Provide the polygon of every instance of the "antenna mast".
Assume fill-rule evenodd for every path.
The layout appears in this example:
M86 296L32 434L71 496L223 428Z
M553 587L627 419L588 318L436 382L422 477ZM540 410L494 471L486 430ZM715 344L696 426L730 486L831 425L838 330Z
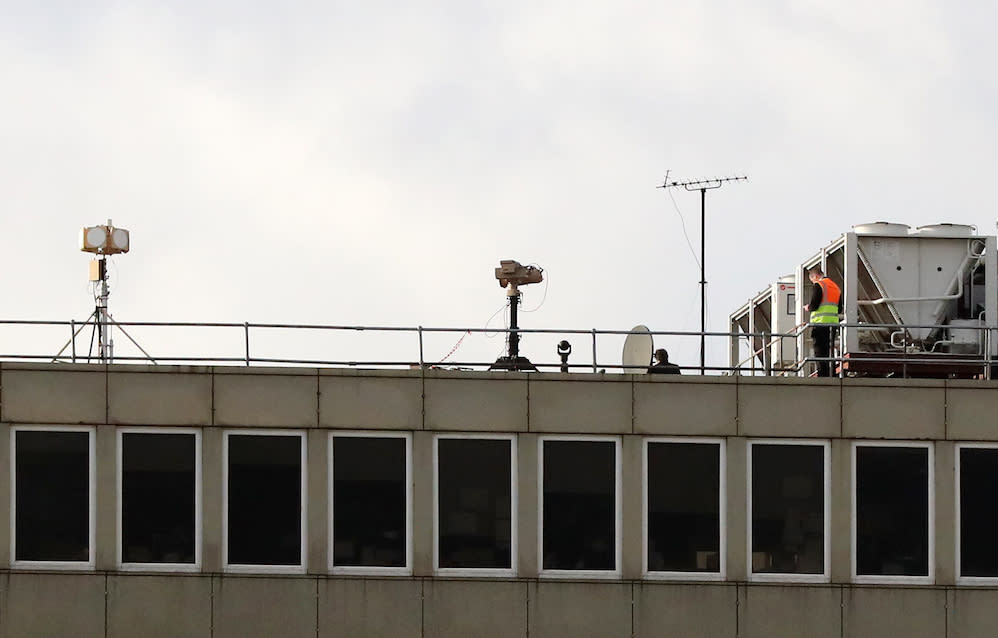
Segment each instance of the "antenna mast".
M109 218L107 224L82 228L80 239L80 249L85 252L96 254L97 258L91 262L90 281L99 284L99 293L93 315L98 336L98 349L99 359L105 363L113 363L113 341L110 327L114 323L108 311L108 299L110 292L108 284L107 259L109 255L125 253L129 252L129 231L115 227Z
M700 280L701 294L701 319L700 342L700 374L703 375L705 370L705 289L706 285L705 272L705 203L706 191L719 188L728 182L747 180L747 176L737 176L697 180L681 182L675 181L669 181L669 171L667 171L663 184L657 187L665 189L681 187L688 191L694 191L699 190L701 195L701 242L700 265L701 276Z
M80 250L97 255L90 263L90 281L95 284L99 284L99 292L95 299L96 305L95 309L80 328L73 331L71 338L53 357L52 362L58 361L66 349L72 346L72 361L76 361L75 337L93 320L94 331L91 336L90 352L86 358L89 363L92 354L94 336L98 336L98 358L103 363L108 364L113 362L113 341L111 335L111 325L116 326L146 358L154 364L158 364L156 360L137 343L113 318L108 310L108 300L110 289L108 284L107 257L111 255L126 253L130 250L130 234L127 229L114 227L112 220L108 219L107 224L82 228L80 235Z

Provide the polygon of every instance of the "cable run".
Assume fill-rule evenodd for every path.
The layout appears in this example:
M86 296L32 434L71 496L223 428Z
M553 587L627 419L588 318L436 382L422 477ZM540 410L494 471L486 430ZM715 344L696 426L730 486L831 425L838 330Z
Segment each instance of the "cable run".
M546 296L548 291L549 281L549 270L540 269L540 267L535 264L529 264L532 266L536 267L541 270L545 274L544 281L545 285L541 300L539 304L534 308L530 309L521 308L520 312L529 313L535 312L543 306L546 300Z
M439 365L446 361L449 357L453 355L458 348L459 348L466 337L471 334L470 330L464 333L446 355L434 365Z
M682 231L691 254L698 267L700 267L700 261L691 242L686 229L684 217L673 195L671 190L667 190L671 201L676 212L680 219Z

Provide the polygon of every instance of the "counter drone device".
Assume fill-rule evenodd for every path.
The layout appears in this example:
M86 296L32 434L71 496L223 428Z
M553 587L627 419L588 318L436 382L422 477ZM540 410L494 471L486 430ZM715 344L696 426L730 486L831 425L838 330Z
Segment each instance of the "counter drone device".
M114 325L151 361L156 362L122 327L115 322L108 310L108 300L110 293L108 280L107 257L130 252L130 234L127 229L114 227L112 220L108 219L106 224L81 228L80 234L79 250L97 255L89 264L89 282L96 284L95 297L95 309L83 324L73 332L73 336L54 357L53 361L59 359L64 351L72 345L73 349L73 360L76 361L75 338L87 325L93 325L93 333L91 337L91 350L86 359L91 359L95 338L97 342L97 360L103 363L113 363L113 340L110 328Z
M542 269L535 266L524 266L514 260L502 260L499 267L495 269L495 276L502 288L506 288L510 312L510 326L507 339L507 354L497 359L489 370L526 371L537 371L536 367L525 357L519 356L519 340L517 314L520 297L519 286L535 283L543 281Z
M99 292L96 296L96 307L91 316L95 322L95 327L98 338L98 357L103 362L110 363L113 359L113 341L111 333L111 321L108 309L108 301L110 290L108 283L107 256L126 253L130 250L130 236L128 230L114 227L112 221L108 219L107 224L82 228L80 234L80 251L96 254L97 258L90 261L89 280L99 286Z

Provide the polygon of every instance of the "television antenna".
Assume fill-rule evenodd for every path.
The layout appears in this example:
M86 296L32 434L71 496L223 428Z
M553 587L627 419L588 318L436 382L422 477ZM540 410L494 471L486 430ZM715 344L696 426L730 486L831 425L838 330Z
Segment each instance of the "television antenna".
M701 195L701 243L700 258L701 318L700 341L700 374L703 375L705 370L705 334L706 330L705 321L706 308L705 295L706 280L705 275L705 203L706 191L717 189L729 182L748 180L747 176L737 176L697 180L681 182L669 181L669 171L667 171L663 184L657 187L665 189L681 187L688 191L694 191L699 190Z
M65 344L53 358L54 363L68 347L73 346L73 358L75 362L75 339L88 324L93 326L90 349L87 358L88 362L93 354L94 339L97 339L97 359L103 363L112 363L114 344L111 329L113 324L153 363L157 363L113 318L108 309L110 290L108 279L107 257L130 252L130 235L127 229L114 227L112 220L108 219L107 224L82 228L80 234L80 250L97 255L96 259L91 260L89 270L89 278L91 282L97 284L99 292L95 297L95 309L74 333L69 342Z
M495 269L495 276L501 287L506 289L510 312L510 327L507 339L507 355L499 357L489 369L494 370L521 371L537 371L536 367L525 357L519 356L519 338L517 318L517 311L521 296L519 290L520 286L543 281L542 269L533 265L525 266L514 260L501 260L500 267Z

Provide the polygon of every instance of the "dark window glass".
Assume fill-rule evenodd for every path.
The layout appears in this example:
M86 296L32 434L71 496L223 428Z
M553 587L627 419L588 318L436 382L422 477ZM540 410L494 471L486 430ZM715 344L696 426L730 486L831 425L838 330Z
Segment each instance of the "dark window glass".
M615 443L611 441L576 441L546 440L543 444L543 568L567 570L616 570L616 543L615 532L616 510L615 494L616 490Z
M752 572L760 573L823 574L824 568L824 447L811 445L776 445L753 444L752 449Z
M29 431L21 430L15 433L15 496L16 500L15 523L16 545L14 559L24 561L89 561L90 479L90 432Z
M856 446L856 527L857 575L928 576L929 480L928 449L919 447L888 447Z
M122 527L122 561L126 563L195 563L196 477L196 436L191 433L170 434L164 433L123 433L121 445L122 499L121 507Z
M508 569L512 567L511 540L512 536L511 449L512 442L508 440L468 439L453 439L439 438L438 443L438 456L439 568L499 568Z
M982 448L960 448L960 575L976 577L998 577L998 545L995 541L995 533L998 528L998 509L994 490L998 483L998 449Z
M406 567L406 439L391 437L340 437L333 438L333 518L334 566Z
M719 444L660 442L648 442L648 524L648 570L654 571L720 572L720 516L719 505L720 471Z
M302 477L301 456L302 436L229 435L228 441L228 563L239 565L300 565L302 561L301 534L301 481Z

